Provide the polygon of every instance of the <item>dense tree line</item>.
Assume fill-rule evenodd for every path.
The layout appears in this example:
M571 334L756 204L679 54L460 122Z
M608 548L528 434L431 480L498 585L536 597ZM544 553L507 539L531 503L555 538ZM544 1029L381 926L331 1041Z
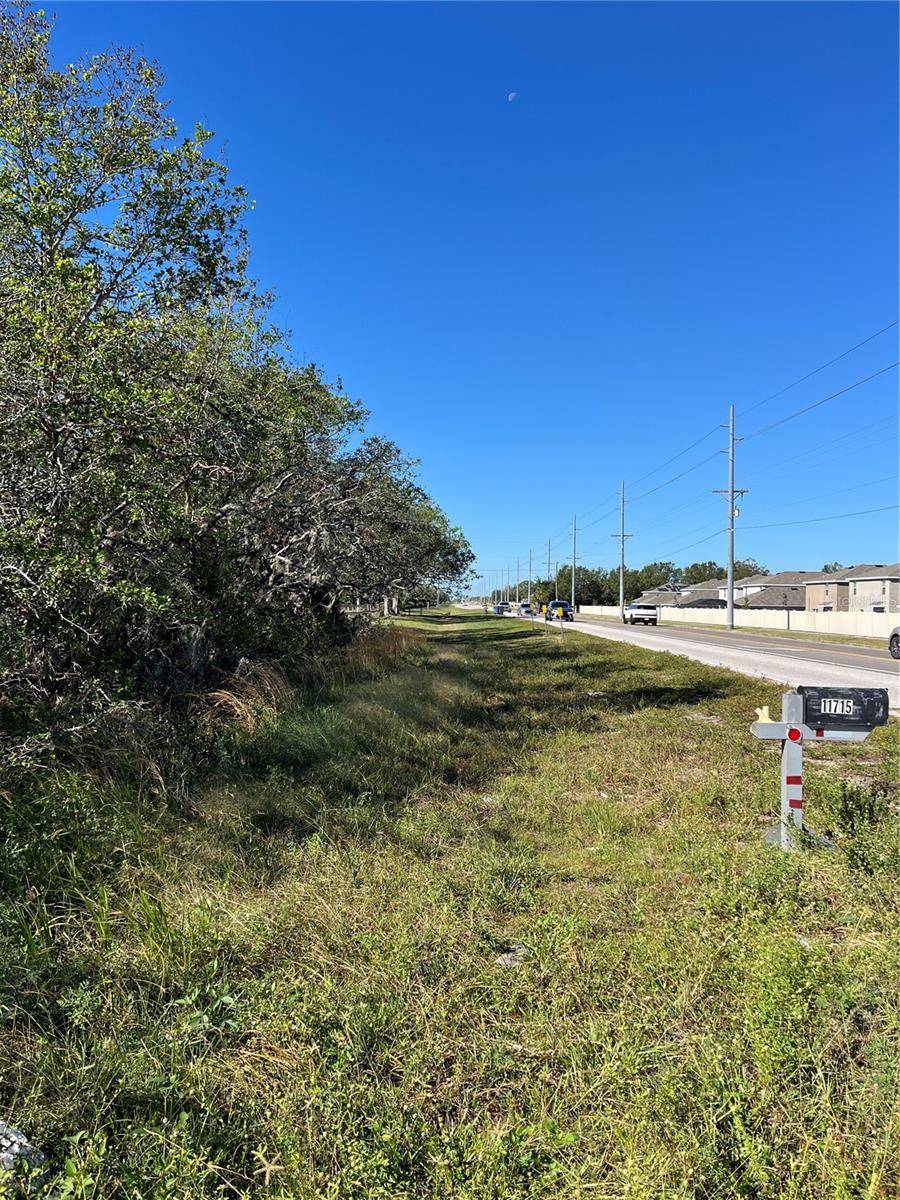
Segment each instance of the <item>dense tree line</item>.
M644 592L666 584L687 585L699 583L711 579L725 577L726 568L711 560L691 564L682 568L671 562L654 562L637 569L627 568L624 573L624 591L626 604ZM576 575L576 603L588 605L617 605L619 598L619 570L616 566L608 569L578 567ZM532 582L532 595L543 604L553 598L569 599L571 595L571 566L561 564L557 575L551 580L537 579ZM766 568L751 559L735 562L735 579L765 572ZM522 598L527 594L527 579L519 583L519 593ZM496 600L507 594L505 588L494 590L493 596ZM511 586L515 596L515 581Z
M468 545L416 483L413 466L392 443L365 435L363 411L312 366L296 366L268 316L267 301L247 275L246 194L231 184L203 128L181 138L166 110L156 69L125 49L58 70L49 61L50 26L43 16L18 4L0 6L0 655L1 723L16 713L111 706L127 697L175 705L250 657L299 662L312 645L349 636L348 607L406 589L451 585L465 574L472 557Z

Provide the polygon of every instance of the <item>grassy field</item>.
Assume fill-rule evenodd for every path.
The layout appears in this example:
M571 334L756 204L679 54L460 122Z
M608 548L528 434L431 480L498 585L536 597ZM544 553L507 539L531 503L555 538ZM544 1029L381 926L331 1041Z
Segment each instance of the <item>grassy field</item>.
M401 621L392 659L375 654L342 684L273 718L246 720L229 768L183 801L137 794L121 783L58 775L24 814L8 796L0 932L0 1115L28 1133L60 1169L61 1196L161 1200L262 1196L331 1200L520 1200L543 1197L619 1200L887 1200L900 1190L900 836L897 829L897 724L857 747L812 747L805 778L810 822L834 835L838 849L780 853L761 844L778 802L778 756L748 733L757 704L777 710L780 688L665 654L500 619L457 613Z

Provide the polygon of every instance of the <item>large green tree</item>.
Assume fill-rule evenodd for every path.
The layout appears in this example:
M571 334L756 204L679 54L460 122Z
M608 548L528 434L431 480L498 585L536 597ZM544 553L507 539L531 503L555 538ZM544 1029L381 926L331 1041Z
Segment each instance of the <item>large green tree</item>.
M49 60L50 26L43 16L20 5L0 6L0 423L0 639L7 692L47 702L65 695L107 704L118 696L182 696L247 655L295 656L330 629L345 598L459 579L471 561L469 546L416 484L412 466L391 443L365 437L361 408L329 385L314 366L294 366L246 270L245 194L230 184L203 128L180 138L162 100L157 70L127 50L113 51L57 71Z

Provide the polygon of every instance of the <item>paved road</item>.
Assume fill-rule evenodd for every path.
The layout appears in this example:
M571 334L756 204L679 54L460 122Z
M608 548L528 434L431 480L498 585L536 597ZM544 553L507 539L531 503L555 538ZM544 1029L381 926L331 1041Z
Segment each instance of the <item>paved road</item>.
M613 622L580 619L565 626L591 635L679 654L701 662L784 683L788 685L880 687L888 688L891 709L900 709L900 661L892 660L886 648L862 646L747 634L719 629L688 629L669 627L626 626Z

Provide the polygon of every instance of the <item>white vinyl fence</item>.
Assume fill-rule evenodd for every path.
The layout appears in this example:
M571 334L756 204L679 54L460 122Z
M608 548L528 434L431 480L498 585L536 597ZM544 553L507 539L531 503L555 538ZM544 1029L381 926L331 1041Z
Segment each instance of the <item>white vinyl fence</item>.
M735 627L778 630L789 630L825 634L841 634L886 639L894 627L900 625L900 613L822 612L779 610L741 609L735 608ZM659 610L659 624L697 624L724 627L726 623L726 609L682 608L663 606ZM583 614L619 618L619 606L595 606L581 605L578 611Z

